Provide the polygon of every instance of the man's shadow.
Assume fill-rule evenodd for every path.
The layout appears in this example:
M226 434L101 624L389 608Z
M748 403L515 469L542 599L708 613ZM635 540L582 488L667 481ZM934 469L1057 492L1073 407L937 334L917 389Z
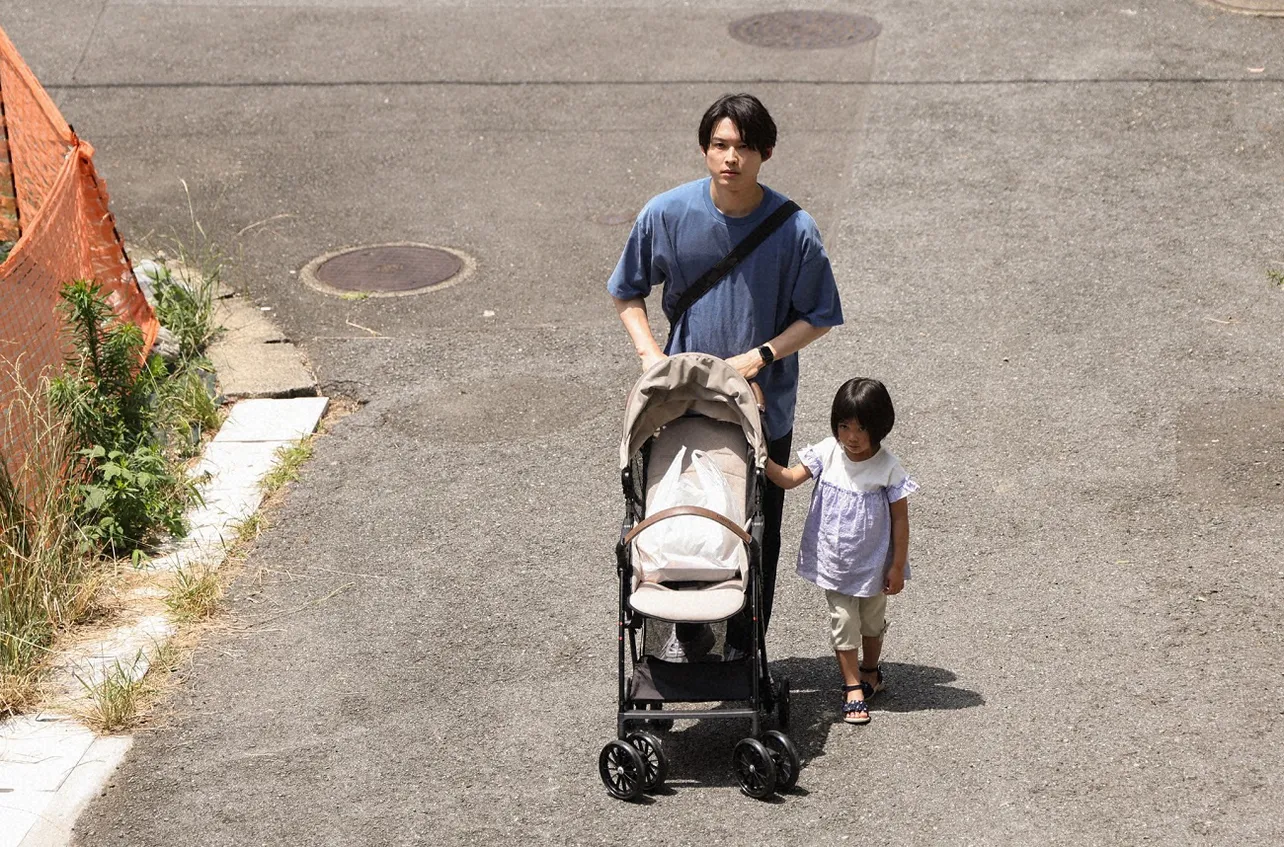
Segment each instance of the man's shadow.
M787 676L790 686L790 724L784 731L795 744L803 767L822 755L831 730L841 722L842 682L833 656L811 658L793 657L771 662L771 673L775 681ZM736 786L730 755L737 742L750 734L747 720L702 720L691 723L682 722L671 732L665 732L664 746L670 761L671 785ZM873 698L870 709L877 721L878 712L904 712L963 709L984 705L984 698L979 693L949 685L957 678L954 673L941 668L884 661L882 665L888 687ZM805 795L806 774L792 795ZM762 723L763 730L777 728L774 717Z

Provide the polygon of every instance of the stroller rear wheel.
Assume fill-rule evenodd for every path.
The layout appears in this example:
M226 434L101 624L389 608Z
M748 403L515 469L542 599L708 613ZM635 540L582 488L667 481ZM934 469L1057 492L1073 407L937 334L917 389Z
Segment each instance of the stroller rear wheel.
M770 730L763 735L762 742L768 749L772 757L777 773L777 790L786 791L792 789L797 783L801 766L796 747L788 736L778 730Z
M643 790L647 792L653 791L662 786L667 776L668 766L667 758L663 751L660 740L651 733L637 729L627 734L625 740L633 746L641 755L645 764L645 775Z
M763 743L754 738L744 738L736 746L733 753L733 767L743 793L755 799L763 799L774 793L777 787L777 774L774 760L770 752Z
M647 768L641 753L630 743L620 740L612 740L605 745L599 756L599 774L608 792L617 799L634 800L644 792Z
M781 676L775 686L775 706L778 724L783 730L788 728L790 717L790 684L787 677Z

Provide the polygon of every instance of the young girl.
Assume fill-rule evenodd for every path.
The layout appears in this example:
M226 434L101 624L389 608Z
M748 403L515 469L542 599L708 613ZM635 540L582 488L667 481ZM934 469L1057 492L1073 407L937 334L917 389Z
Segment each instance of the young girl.
M881 443L894 426L894 410L889 394L881 381L857 377L840 386L831 410L832 437L798 452L801 463L787 469L769 460L766 468L769 479L782 489L791 489L814 477L816 481L798 555L797 572L825 590L830 612L832 642L844 681L843 720L849 724L867 724L871 720L865 699L884 688L880 660L885 623L886 596L899 593L909 575L908 554L909 529L907 496L919 488Z

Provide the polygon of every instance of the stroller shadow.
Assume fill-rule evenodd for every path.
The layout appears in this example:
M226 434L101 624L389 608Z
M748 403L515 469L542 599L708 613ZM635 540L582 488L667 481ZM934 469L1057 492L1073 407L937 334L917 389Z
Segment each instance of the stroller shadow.
M796 746L802 766L825 754L825 745L834 726L840 722L841 683L833 656L810 658L792 657L771 662L773 678L789 677L791 721L787 733ZM670 762L670 779L660 795L687 787L737 787L730 756L737 742L749 734L748 721L699 720L663 733ZM985 700L978 692L951 686L957 675L942 668L884 661L882 666L889 686L871 702L873 713L965 709L983 705ZM785 802L792 796L808 795L802 784L781 797L772 797L768 802ZM774 728L773 721L766 721L764 729Z

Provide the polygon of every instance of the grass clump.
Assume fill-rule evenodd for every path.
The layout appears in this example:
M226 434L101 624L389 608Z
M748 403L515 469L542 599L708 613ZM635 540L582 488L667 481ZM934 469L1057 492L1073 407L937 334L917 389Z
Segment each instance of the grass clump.
M102 679L93 684L79 674L75 676L84 688L89 700L85 716L86 722L94 729L103 733L120 732L133 726L141 710L141 703L147 691L146 671L138 666L146 661L143 651L139 650L132 663L125 667L118 659L105 672Z
M165 600L166 606L177 620L187 622L203 620L213 617L218 611L224 592L223 582L217 570L204 566L198 565L176 571Z
M50 404L46 381L38 382L34 390L25 389L15 364L7 366L14 385L0 419L0 430L28 433L23 461L14 468L0 455L0 716L20 712L34 701L39 669L57 632L82 619L91 608L104 566L89 548L78 520L78 442L66 418Z
M1275 285L1279 287L1284 287L1284 270L1278 269L1267 269L1267 278Z
M311 438L302 438L295 444L280 448L276 452L277 463L273 468L260 482L260 488L266 495L270 495L289 483L297 480L302 466L312 457L313 447Z

